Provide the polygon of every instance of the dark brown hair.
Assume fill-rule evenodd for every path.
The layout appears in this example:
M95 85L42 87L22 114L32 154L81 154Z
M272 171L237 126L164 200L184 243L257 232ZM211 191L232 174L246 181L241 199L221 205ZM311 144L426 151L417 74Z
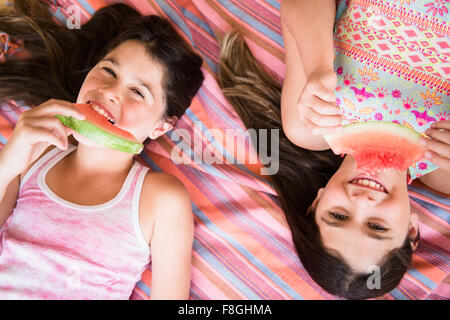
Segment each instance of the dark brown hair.
M37 1L23 0L14 0L14 8L0 9L0 30L7 33L13 39L21 39L24 43L24 48L32 56L26 59L9 59L0 65L0 100L11 99L19 100L29 105L40 104L51 98L76 102L77 95L88 72L110 51L127 40L139 40L145 45L147 54L156 59L166 70L163 82L166 105L164 117L172 116L181 117L200 87L204 78L201 70L202 58L195 53L167 20L155 15L143 16L136 10L124 4L115 4L102 8L94 13L90 20L77 29L71 30L56 23L46 7Z
M279 171L269 178L276 190L292 234L293 242L301 263L313 280L329 293L349 299L363 299L377 297L394 289L400 281L410 265L412 252L408 237L401 247L390 251L380 263L380 289L369 289L367 282L371 274L355 272L345 261L325 248L321 240L319 229L315 221L315 211L311 206L320 188L325 186L341 164L342 158L333 154L330 150L317 152L301 148L290 142L280 129L279 154ZM242 119L247 128L281 129L281 85L258 64L245 42L238 32L234 31L225 35L221 42L221 54L219 72L219 82L224 93Z

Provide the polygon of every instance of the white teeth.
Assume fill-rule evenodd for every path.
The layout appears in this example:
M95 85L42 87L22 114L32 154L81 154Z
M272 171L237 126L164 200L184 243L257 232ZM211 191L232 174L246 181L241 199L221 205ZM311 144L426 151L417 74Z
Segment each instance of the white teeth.
M98 106L94 104L95 105L92 105L94 110L99 113L99 114L103 116L108 120L114 124L115 122L114 120L109 117L108 116L108 115L105 110L102 109Z
M361 185L368 186L379 189L379 190L384 191L384 187L383 186L379 184L374 181L366 179L358 179L354 181L353 182L353 183Z

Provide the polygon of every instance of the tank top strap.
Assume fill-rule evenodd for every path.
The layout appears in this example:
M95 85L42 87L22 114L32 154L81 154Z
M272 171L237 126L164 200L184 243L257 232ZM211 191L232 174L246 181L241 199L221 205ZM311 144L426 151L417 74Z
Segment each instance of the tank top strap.
M56 147L51 150L44 155L36 161L35 162L27 172L24 176L20 183L20 189L23 189L22 188L30 178L32 176L36 173L40 171L40 169L57 156L62 153L65 155L73 151L76 147L77 146L68 146L70 147L66 150L62 150Z

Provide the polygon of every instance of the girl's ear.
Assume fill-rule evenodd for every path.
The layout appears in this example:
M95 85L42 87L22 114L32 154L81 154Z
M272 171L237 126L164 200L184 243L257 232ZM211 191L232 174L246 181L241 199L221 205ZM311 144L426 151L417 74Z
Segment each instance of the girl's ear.
M415 251L419 243L420 235L418 227L418 215L415 213L411 213L410 217L409 228L409 233L410 245L412 250Z
M320 188L317 193L317 195L315 199L311 205L308 209L306 214L309 215L310 212L314 210L316 210L318 203L324 191L324 188Z
M176 116L172 116L172 117L165 119L161 119L158 123L156 127L150 132L149 137L150 138L154 140L163 135L174 128L177 121L178 120Z

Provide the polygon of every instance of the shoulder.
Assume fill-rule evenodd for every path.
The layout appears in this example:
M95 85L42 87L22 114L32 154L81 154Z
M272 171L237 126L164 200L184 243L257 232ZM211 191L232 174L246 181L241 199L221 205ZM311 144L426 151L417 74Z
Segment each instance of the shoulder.
M141 195L141 206L143 210L157 218L159 212L162 212L165 216L169 215L186 216L191 212L191 203L188 191L182 182L177 178L171 174L160 172L148 172L143 183Z
M151 189L153 196L162 197L169 196L182 197L187 195L187 190L183 183L179 179L173 175L163 172L148 172L144 180L143 184L143 188Z

